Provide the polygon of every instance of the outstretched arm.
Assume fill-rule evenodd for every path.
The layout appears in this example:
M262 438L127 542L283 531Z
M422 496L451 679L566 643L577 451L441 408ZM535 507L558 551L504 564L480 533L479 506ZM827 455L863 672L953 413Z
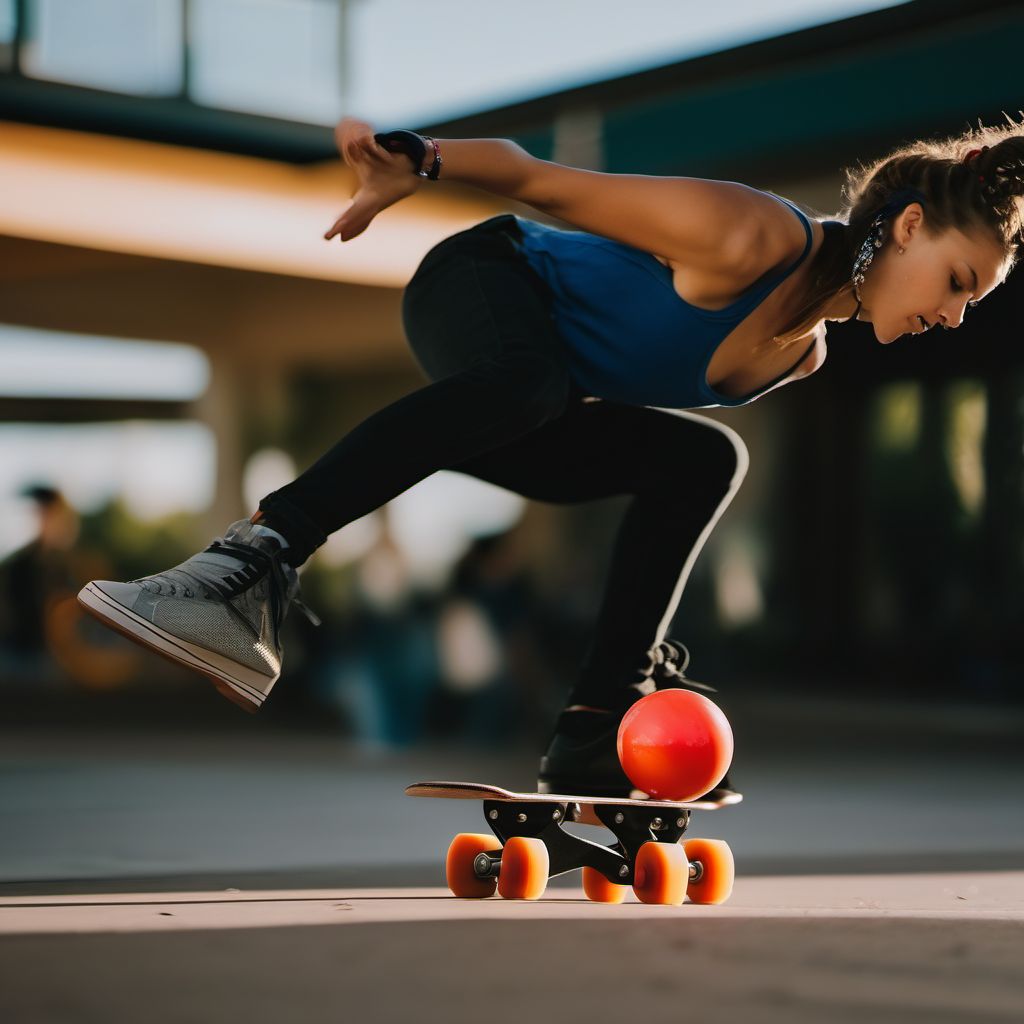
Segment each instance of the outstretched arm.
M443 161L441 179L470 185L530 206L579 228L673 260L701 267L703 271L733 273L745 267L763 267L784 256L793 241L786 232L780 233L772 227L794 218L780 204L754 189L740 183L694 178L604 173L574 168L536 158L508 139L437 139ZM425 179L416 175L406 154L387 152L373 140L372 126L354 119L344 119L335 131L341 155L358 169L361 161L398 175L389 188L411 194ZM358 191L354 205L338 222L347 224L339 233L344 240L361 232L380 208L380 189L370 189L360 210ZM435 157L429 144L421 170L429 170Z
M438 140L443 161L441 178L473 185L532 207L577 228L683 263L700 267L702 271L735 275L758 274L786 258L794 244L793 232L803 236L791 212L767 195L742 183L695 178L606 173L579 169L536 158L510 140ZM433 150L428 145L424 171L433 164Z

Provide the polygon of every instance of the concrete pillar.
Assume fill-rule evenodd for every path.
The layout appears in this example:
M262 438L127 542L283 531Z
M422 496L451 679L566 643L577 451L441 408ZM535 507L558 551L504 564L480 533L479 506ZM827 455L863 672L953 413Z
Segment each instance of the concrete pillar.
M198 526L202 540L222 533L226 525L252 512L243 507L242 476L244 454L243 447L243 416L242 388L238 377L236 356L221 350L207 348L207 355L210 361L210 382L206 391L194 404L193 416L211 430L216 445L215 466L215 484L213 501L200 518Z

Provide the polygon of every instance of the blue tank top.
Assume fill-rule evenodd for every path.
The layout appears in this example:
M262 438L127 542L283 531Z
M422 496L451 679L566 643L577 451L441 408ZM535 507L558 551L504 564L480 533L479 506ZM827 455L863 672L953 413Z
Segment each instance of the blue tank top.
M645 251L592 233L564 230L516 216L523 237L520 246L525 259L550 288L555 327L568 346L570 374L585 394L628 404L688 408L743 405L753 401L791 373L817 343L813 342L791 369L751 395L733 399L716 391L706 382L707 367L718 345L764 298L799 266L811 248L813 238L809 219L794 204L775 196L791 208L803 222L807 241L801 256L785 269L764 275L727 307L711 312L684 301L673 288L673 270Z

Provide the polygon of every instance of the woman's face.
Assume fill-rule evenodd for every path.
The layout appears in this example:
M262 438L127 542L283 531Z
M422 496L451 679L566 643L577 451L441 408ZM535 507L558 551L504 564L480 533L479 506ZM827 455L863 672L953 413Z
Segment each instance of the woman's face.
M906 334L922 332L928 328L917 318L922 317L929 326L959 327L967 309L1003 282L1004 257L997 245L988 238L968 236L952 228L933 238L925 229L925 214L920 203L912 203L891 221L891 231L866 272L860 292L863 303L858 319L871 321L878 341L886 345Z

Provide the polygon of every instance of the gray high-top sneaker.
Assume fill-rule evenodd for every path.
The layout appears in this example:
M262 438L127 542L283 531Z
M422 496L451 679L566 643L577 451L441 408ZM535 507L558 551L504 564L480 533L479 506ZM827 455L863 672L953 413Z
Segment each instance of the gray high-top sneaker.
M207 548L169 570L128 582L91 581L78 593L78 601L102 622L137 642L208 677L222 694L252 713L262 706L281 671L284 656L279 631L291 603L317 626L321 620L300 601L298 572L282 558L286 550L275 537L261 531L247 518L230 525L222 537L215 538Z

